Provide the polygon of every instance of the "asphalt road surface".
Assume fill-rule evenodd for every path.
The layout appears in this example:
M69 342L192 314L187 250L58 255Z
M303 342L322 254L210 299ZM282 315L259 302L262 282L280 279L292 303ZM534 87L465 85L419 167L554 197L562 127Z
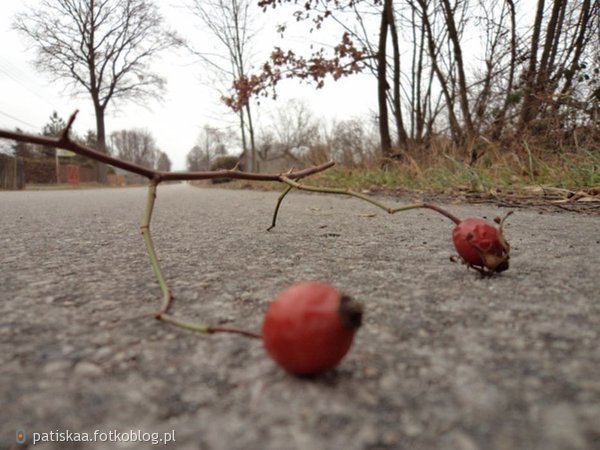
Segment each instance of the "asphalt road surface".
M277 450L310 449L580 450L600 448L600 217L568 213L554 214L518 209L505 228L512 249L511 268L499 276L486 279L452 261L451 222L429 210L418 210L391 216L359 200L330 195L291 194L284 203L277 228L266 232L278 193L195 188L185 185L160 186L152 230L157 250L176 299L172 311L177 317L260 330L263 313L274 294L296 280L325 279L365 304L365 321L349 354L335 371L314 379L299 379L284 372L267 357L260 341L233 335L200 335L152 319L161 297L138 230L146 196L144 188L0 193L0 448L80 448L84 449L145 448ZM495 217L506 212L491 205L473 206L449 205L455 215ZM24 431L25 444L16 445L16 432ZM151 439L176 441L151 447ZM97 442L65 444L86 437Z

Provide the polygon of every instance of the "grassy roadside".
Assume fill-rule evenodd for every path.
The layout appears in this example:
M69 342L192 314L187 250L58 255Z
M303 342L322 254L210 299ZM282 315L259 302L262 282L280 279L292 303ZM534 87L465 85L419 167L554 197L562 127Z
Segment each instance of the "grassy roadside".
M306 178L303 182L310 185L331 187L346 188L358 191L412 191L433 194L483 193L526 195L539 188L572 191L600 189L600 149L594 152L582 150L576 154L559 154L541 158L529 152L525 157L520 158L514 153L501 158L482 157L472 166L447 155L432 161L419 162L411 158L406 158L402 161L392 163L385 168L336 166L324 172ZM234 181L229 183L215 185L221 187L269 189L281 189L281 183L256 183L245 181Z
M418 159L406 156L400 161L393 161L384 168L377 165L352 167L337 165L330 169L306 178L303 183L315 186L343 188L361 192L393 192L413 194L457 196L457 195L488 196L499 198L553 194L553 198L559 198L583 191L591 199L600 201L600 148L593 151L581 149L576 153L537 154L526 147L527 151L520 156L513 152L506 155L484 155L474 165L469 165L459 159L447 154ZM281 182L255 182L239 180L215 185L207 181L193 182L197 186L281 190ZM76 186L66 184L26 185L25 190L55 190L117 187L95 183L83 183Z
M403 188L408 190L444 193L450 193L454 191L478 192L507 191L519 193L533 186L540 186L576 190L600 185L600 155L589 153L581 155L559 155L551 161L539 159L532 155L526 162L515 158L493 161L484 158L471 166L461 161L448 156L429 165L421 165L414 161L397 164L387 169L371 168L349 169L339 167L312 178L311 181L320 181L326 184L335 184L354 189L394 189Z

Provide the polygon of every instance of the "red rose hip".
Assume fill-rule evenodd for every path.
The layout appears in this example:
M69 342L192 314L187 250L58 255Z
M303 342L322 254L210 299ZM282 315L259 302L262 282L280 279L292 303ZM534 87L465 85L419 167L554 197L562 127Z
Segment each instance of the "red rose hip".
M483 219L475 218L468 218L461 221L454 227L452 235L454 244L457 251L465 263L480 270L485 273L494 272L500 272L508 269L509 265L509 247L508 243L503 236L503 223L508 213L502 220L498 219L496 221L501 225L497 228Z
M360 326L362 318L362 304L342 295L337 289L326 283L318 281L307 281L294 284L280 292L270 305L266 313L262 327L262 338L268 354L283 368L296 375L316 375L334 368L343 358L351 346L355 332Z

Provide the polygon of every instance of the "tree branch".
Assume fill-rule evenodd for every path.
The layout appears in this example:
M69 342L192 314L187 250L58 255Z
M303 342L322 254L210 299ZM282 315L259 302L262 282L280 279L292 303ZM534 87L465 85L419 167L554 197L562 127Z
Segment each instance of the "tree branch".
M248 172L244 172L237 170L203 171L193 172L188 171L176 172L166 172L152 169L102 153L96 150L79 144L71 140L68 135L70 129L76 117L77 110L71 116L65 128L57 138L28 134L0 129L0 138L10 139L19 142L23 142L68 150L79 155L88 157L95 160L145 177L158 183L165 181L200 180L218 178L229 178L260 181L280 181L281 174L264 174ZM287 178L296 180L326 170L334 165L333 160L326 163L286 174Z
M304 191L320 193L335 194L354 197L367 202L383 210L389 214L394 214L414 209L424 208L432 210L446 217L457 225L460 223L460 219L447 211L435 205L427 203L420 203L412 204L396 207L390 207L371 197L348 189L323 187L304 185L290 179L288 174L282 174L278 180L288 185L286 189L282 192L277 201L273 216L271 226L266 230L269 231L275 228L278 214L282 201L293 188Z
M261 334L233 327L194 323L178 319L168 314L173 298L172 294L161 268L159 260L155 250L150 231L150 225L155 203L157 186L161 181L174 180L193 180L225 177L261 181L274 181L291 182L324 170L334 165L333 161L317 166L298 171L291 171L285 174L263 174L242 172L236 169L230 170L199 172L167 172L150 169L134 163L120 159L81 145L71 140L69 136L69 132L79 111L75 111L70 117L66 125L56 138L13 132L0 129L0 138L10 139L19 142L24 142L68 150L80 155L144 176L150 180L145 210L140 229L153 271L159 285L162 295L162 299L160 307L154 315L156 319L192 331L211 334L216 333L233 333L252 338L260 338ZM285 195L280 196L278 207ZM289 185L286 193L293 188ZM273 218L273 227L276 222Z

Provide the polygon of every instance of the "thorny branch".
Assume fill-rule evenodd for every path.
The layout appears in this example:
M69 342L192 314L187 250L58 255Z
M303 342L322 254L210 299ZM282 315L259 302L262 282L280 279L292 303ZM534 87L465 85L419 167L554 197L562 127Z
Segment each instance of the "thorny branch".
M147 168L131 162L120 159L79 144L69 138L69 132L78 112L76 110L70 117L65 127L56 138L13 132L0 129L0 138L63 149L113 166L149 178L148 192L145 210L140 229L150 261L153 270L163 296L160 308L153 316L157 319L188 330L210 334L215 333L233 333L253 338L260 338L260 334L232 327L193 323L181 320L167 314L173 300L172 294L161 268L150 233L150 225L156 197L157 185L164 181L198 180L224 177L258 181L269 181L296 180L327 169L334 165L333 161L320 165L297 171L290 171L285 174L263 174L239 171L237 167L231 170L195 172L165 172ZM278 206L284 197L281 196Z
M152 169L127 161L106 154L82 145L70 139L69 132L78 112L76 110L69 119L66 126L59 136L55 138L8 131L0 129L0 138L57 148L71 151L79 155L88 157L95 160L145 177L156 182L156 184L165 181L200 180L227 177L237 179L260 181L279 181L281 174L264 174L244 172L237 170L203 171L193 172L189 171L173 172L165 172ZM334 165L333 160L329 162L302 170L287 173L286 176L291 179L300 179L327 169Z
M309 175L328 169L334 165L333 161L321 165L298 171L291 170L285 173L275 174L263 174L242 172L237 169L205 172L165 172L146 168L130 162L119 159L78 144L69 138L69 131L77 114L77 110L70 118L66 126L57 139L0 130L0 137L19 141L65 149L146 177L149 181L148 193L145 211L140 229L153 270L163 296L160 308L154 315L155 318L187 330L210 334L220 332L233 333L253 338L261 338L260 334L232 327L194 323L175 318L168 313L173 300L173 296L164 276L151 238L150 225L156 197L157 186L163 181L178 180L195 180L222 177L261 181L278 181L286 185L277 201L269 230L275 227L278 214L283 200L292 189L323 193L339 194L358 198L380 208L390 214L421 208L429 209L440 213L457 225L461 222L457 217L437 206L427 203L419 203L394 207L390 207L369 196L347 189L320 187L302 184L297 181Z

